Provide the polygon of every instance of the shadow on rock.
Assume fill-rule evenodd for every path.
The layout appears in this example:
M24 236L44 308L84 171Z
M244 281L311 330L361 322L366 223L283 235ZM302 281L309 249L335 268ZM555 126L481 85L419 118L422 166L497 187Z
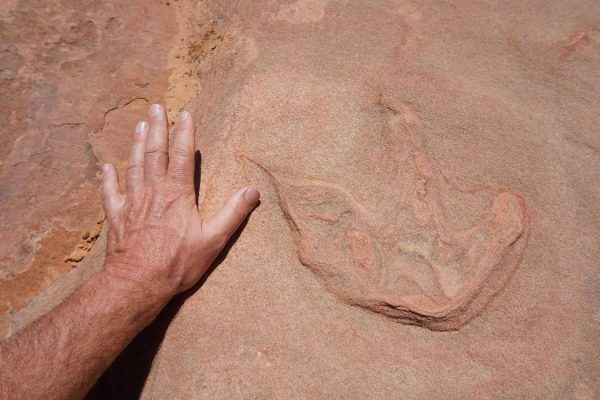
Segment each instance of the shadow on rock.
M168 327L185 301L198 290L202 287L213 271L223 262L230 250L236 242L247 224L247 218L230 240L227 245L203 277L190 289L176 296L171 300L154 321L138 334L101 377L86 397L87 400L111 399L115 400L126 399L136 399L140 397L151 368L152 363L163 340ZM200 160L199 151L196 155L195 187L197 198L199 192Z

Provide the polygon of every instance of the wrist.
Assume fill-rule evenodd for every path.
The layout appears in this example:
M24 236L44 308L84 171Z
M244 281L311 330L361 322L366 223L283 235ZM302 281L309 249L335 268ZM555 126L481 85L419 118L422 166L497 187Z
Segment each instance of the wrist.
M99 272L97 278L105 288L105 290L115 298L120 299L130 306L137 307L139 312L147 312L155 315L172 299L173 293L167 288L156 285L152 285L137 277L128 273L122 272L126 270L122 264L114 261L110 261L105 263L103 270Z

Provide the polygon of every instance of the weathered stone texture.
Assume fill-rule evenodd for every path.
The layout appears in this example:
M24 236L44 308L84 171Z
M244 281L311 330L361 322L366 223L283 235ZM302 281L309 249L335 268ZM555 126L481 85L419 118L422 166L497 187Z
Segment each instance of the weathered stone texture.
M596 1L347 1L305 0L203 1L181 0L162 4L131 1L125 10L115 3L58 3L34 12L27 2L2 2L2 71L5 127L2 134L1 219L3 226L1 292L10 330L17 329L66 293L102 263L100 243L80 262L63 260L79 257L80 239L98 220L97 172L100 159L123 163L131 128L148 101L165 100L172 114L185 107L197 116L202 163L201 199L209 216L238 185L258 186L262 201L226 257L199 288L173 304L133 347L96 390L114 393L134 390L146 398L365 398L468 399L497 398L592 399L600 397L600 267L600 185L600 4ZM141 368L141 381L124 390L118 374ZM49 26L29 36L22 19ZM25 307L25 303L73 266L77 267Z

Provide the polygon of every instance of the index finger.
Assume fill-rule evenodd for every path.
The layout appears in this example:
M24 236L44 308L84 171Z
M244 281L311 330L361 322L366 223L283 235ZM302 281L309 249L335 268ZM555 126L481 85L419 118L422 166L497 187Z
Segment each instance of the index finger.
M185 111L180 114L180 122L176 132L172 145L167 174L169 179L178 184L185 185L193 185L194 181L195 155L195 126L193 118L189 112Z

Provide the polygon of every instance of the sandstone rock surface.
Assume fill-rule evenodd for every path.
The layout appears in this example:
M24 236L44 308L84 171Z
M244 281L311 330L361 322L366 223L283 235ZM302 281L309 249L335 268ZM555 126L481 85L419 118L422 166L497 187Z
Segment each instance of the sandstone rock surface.
M13 330L11 320L14 313L24 307L28 301L70 270L80 262L94 240L94 233L103 219L99 193L99 174L101 163L109 160L124 168L127 154L131 128L144 114L150 101L163 100L168 87L167 58L171 39L176 33L175 27L150 16L159 14L167 19L175 17L170 7L157 3L134 2L125 11L118 2L101 3L83 0L55 2L35 1L0 1L0 71L2 79L0 117L3 122L0 140L0 223L2 227L0 246L0 315L7 317L0 326L1 336ZM152 51L158 55L147 60L147 54ZM158 36L143 35L144 30Z
M262 201L223 260L197 288L174 302L134 343L97 386L92 396L116 398L363 398L468 399L497 398L591 399L600 398L600 185L600 4L596 1L358 1L296 0L129 2L126 10L117 2L58 2L43 6L16 0L1 3L3 134L1 138L0 213L3 228L0 291L7 335L48 309L102 265L104 233L95 238L100 226L97 173L100 161L111 161L123 168L132 128L149 102L165 101L172 115L184 107L194 112L199 122L197 139L202 155L201 199L209 216L238 185L252 185L261 189ZM27 23L43 27L29 34Z

